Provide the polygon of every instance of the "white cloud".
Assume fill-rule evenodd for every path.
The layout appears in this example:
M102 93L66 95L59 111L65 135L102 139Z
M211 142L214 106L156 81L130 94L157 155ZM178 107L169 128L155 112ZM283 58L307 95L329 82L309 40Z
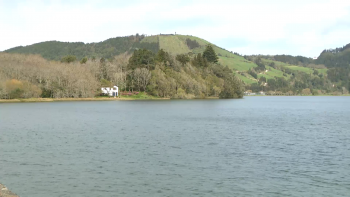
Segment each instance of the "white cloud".
M0 51L19 45L26 45L49 40L95 42L101 41L112 37L129 35L137 33L153 34L177 32L181 34L198 36L230 50L245 54L286 54L312 56L317 56L323 49L342 46L350 42L348 38L350 26L340 24L350 24L350 1L341 0L337 1L324 0L320 1L309 0L297 1L276 1L272 0L266 1L251 0L245 1L209 1L205 0L183 1L133 1L129 3L112 1L99 1L95 0L79 1L73 4L66 1L54 0L49 1L39 0L32 1L26 0L10 3L0 0ZM244 40L245 46L237 45L229 40Z

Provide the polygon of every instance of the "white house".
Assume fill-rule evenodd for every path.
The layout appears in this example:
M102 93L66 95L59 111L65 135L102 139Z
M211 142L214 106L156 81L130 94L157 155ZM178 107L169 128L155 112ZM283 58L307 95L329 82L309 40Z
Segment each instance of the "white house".
M102 93L106 95L117 97L118 95L118 88L117 86L113 86L113 88L105 87L107 88L101 88Z

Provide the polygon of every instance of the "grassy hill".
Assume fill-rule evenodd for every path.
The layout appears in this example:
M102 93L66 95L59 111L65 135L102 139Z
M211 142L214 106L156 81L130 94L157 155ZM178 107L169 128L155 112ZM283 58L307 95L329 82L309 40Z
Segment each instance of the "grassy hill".
M256 83L257 79L246 73L251 69L257 68L257 64L243 57L226 50L203 39L194 36L182 35L158 35L146 37L142 35L133 35L131 36L111 38L99 43L89 43L85 44L81 42L72 43L66 42L51 41L39 43L23 47L21 46L6 50L7 53L34 54L39 54L49 60L58 60L68 55L73 55L80 59L84 57L103 57L107 59L125 52L131 52L139 48L145 48L154 52L162 49L174 55L188 53L192 52L194 54L203 53L207 44L212 44L215 51L219 57L219 63L235 71L239 71L238 77L248 84ZM263 59L264 63L267 65L273 62L280 68L288 68L292 70L303 72L311 74L315 71L311 68L303 67L282 62L267 59ZM287 79L291 76L290 75L284 76L282 71L268 66L268 72L258 73L259 78L262 76L269 79L277 77L283 77ZM199 46L191 49L186 43L187 39L197 42ZM317 69L320 73L327 74L327 69Z
M178 54L194 54L203 53L208 44L212 45L219 58L219 63L233 70L237 77L242 80L247 87L258 86L269 80L274 84L274 80L284 84L285 80L289 85L299 90L307 87L320 89L327 88L329 92L333 86L337 86L339 91L344 87L349 88L350 84L348 77L350 71L349 67L350 59L350 45L332 50L327 50L323 51L317 60L300 56L281 55L271 56L242 56L224 49L198 37L186 35L170 35L156 35L152 36L136 35L113 38L97 43L91 43L85 44L80 42L74 43L52 41L39 43L23 47L17 47L4 51L8 53L39 54L49 60L59 60L63 57L70 55L76 56L78 60L84 57L89 57L104 58L108 59L126 52L131 54L134 50L144 48L156 53L161 49L165 50L174 56ZM271 89L282 89L277 86Z
M113 38L97 43L89 43L85 44L81 42L74 43L53 41L44 42L26 46L21 46L6 50L7 53L32 54L38 54L46 59L59 61L64 57L68 55L72 55L76 56L78 60L84 57L93 57L100 58L102 57L107 59L126 52L132 53L135 49L144 48L153 51L155 54L158 50L162 49L174 55L188 53L198 54L204 52L205 48L208 44L212 44L215 51L218 55L220 64L228 67L235 71L240 71L244 72L257 66L255 63L247 60L242 57L232 53L203 39L194 36L182 35L158 35L146 37L142 35L134 35L130 36ZM253 83L255 82L249 74L244 74L247 76L238 76L247 84ZM188 39L192 41L196 41L200 46L190 49L186 42Z
M186 43L181 40L180 40L178 36L159 36L159 48L171 53L174 55L187 53L191 52L191 51L186 44Z
M257 79L252 76L248 73L249 70L258 67L258 66L254 61L247 59L242 56L233 53L211 43L203 39L194 36L180 35L161 35L157 36L148 37L140 42L159 42L159 47L173 54L179 54L192 52L193 54L203 53L207 44L212 44L215 51L219 57L219 63L223 65L228 67L236 72L238 77L247 85L258 83L260 77L264 77L267 79L283 78L287 80L297 73L302 73L314 76L314 71L317 70L319 74L327 75L327 68L322 68L322 69L306 67L298 65L286 63L280 61L267 59L263 58L263 62L266 66L266 71L257 73L258 75ZM186 45L186 40L189 39L198 42L199 46L193 49L189 49ZM294 74L284 72L287 69L294 71ZM269 66L273 61L275 68Z
M157 52L160 48L174 55L187 53L191 52L195 54L202 53L205 49L206 45L211 44L210 42L194 36L178 35L159 35L146 37L142 35L132 35L132 36L112 38L98 43L89 43L85 44L81 42L74 43L66 42L51 41L39 43L27 46L22 46L9 49L4 52L8 53L31 54L41 54L45 59L54 60L58 60L68 55L73 55L80 59L84 57L93 57L91 56L109 58L125 52L131 52L139 48L145 48L154 52ZM215 52L219 55L221 63L233 69L240 70L245 70L246 67L255 67L254 63L248 61L243 58L217 46L213 45ZM198 42L199 47L191 49L187 46L186 41L188 39Z

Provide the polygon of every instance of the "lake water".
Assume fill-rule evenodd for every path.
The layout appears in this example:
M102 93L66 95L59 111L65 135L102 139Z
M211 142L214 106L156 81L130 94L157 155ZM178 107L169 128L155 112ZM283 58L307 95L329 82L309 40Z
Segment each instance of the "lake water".
M350 97L247 97L239 100L194 100L83 102L25 103L0 104L0 182L6 185L14 192L24 197L105 196L253 196L350 196Z

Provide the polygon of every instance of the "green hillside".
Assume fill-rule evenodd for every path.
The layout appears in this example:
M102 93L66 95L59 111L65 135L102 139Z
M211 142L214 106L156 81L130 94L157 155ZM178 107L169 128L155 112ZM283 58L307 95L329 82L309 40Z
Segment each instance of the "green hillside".
M302 89L308 88L316 90L323 90L327 92L343 91L350 88L349 76L350 74L350 44L334 50L327 50L323 51L317 60L300 56L281 55L269 56L242 56L224 49L203 39L194 36L184 35L162 34L152 36L136 35L113 38L97 43L90 43L86 44L79 42L73 43L53 41L45 42L23 47L17 47L4 51L10 53L33 54L39 54L49 60L60 60L64 57L70 55L76 56L79 61L84 57L93 58L91 57L111 59L117 55L124 53L132 54L136 49L146 49L156 53L161 49L169 53L174 57L180 54L188 54L192 57L197 54L203 53L207 45L212 45L214 50L218 56L218 63L232 70L239 79L245 84L247 89L251 89L255 91L262 90L281 91L285 92L289 90L300 93ZM262 83L269 87L261 87Z
M13 48L3 51L8 53L29 54L38 54L46 59L51 60L55 60L59 61L64 57L70 55L76 56L78 60L84 57L90 57L103 58L108 59L120 54L127 52L131 52L138 48L145 48L155 53L159 50L159 44L157 40L153 40L149 38L146 38L152 42L141 42L145 37L142 35L131 35L133 36L119 37L108 39L102 42L94 43L87 43L87 44L80 42L73 43L71 42L65 42L53 41L43 42L23 47L23 46Z
M146 37L141 40L141 43L159 43L159 36L148 36L150 37Z
M89 57L104 58L108 59L117 55L127 52L131 53L137 49L144 48L156 53L161 49L162 49L174 55L181 54L186 54L191 52L194 54L203 53L207 45L211 43L203 39L194 36L180 35L158 35L146 37L142 35L132 35L132 36L112 38L98 43L91 43L85 44L81 42L75 43L52 41L39 43L23 47L21 46L6 50L7 53L32 54L39 54L46 59L59 61L64 57L70 55L76 56L78 60L82 59L84 57ZM235 71L248 71L249 69L257 66L256 64L226 50L217 46L212 44L215 52L219 55L219 63ZM186 42L187 40L196 41L200 46L190 49ZM243 80L249 83L253 82L248 79Z
M188 47L185 42L184 42L177 36L159 36L159 48L162 49L163 49L168 52L173 54L174 55L188 53L192 51L188 48Z
M256 67L258 66L254 63L250 61L245 60L244 58L236 55L233 55L233 57L227 57L219 56L219 60L220 64L227 66L232 69L234 70L241 71L247 71L252 68Z
M258 82L258 81L248 74L246 73L239 73L235 75L243 82L245 83L243 84L249 85L253 84Z

